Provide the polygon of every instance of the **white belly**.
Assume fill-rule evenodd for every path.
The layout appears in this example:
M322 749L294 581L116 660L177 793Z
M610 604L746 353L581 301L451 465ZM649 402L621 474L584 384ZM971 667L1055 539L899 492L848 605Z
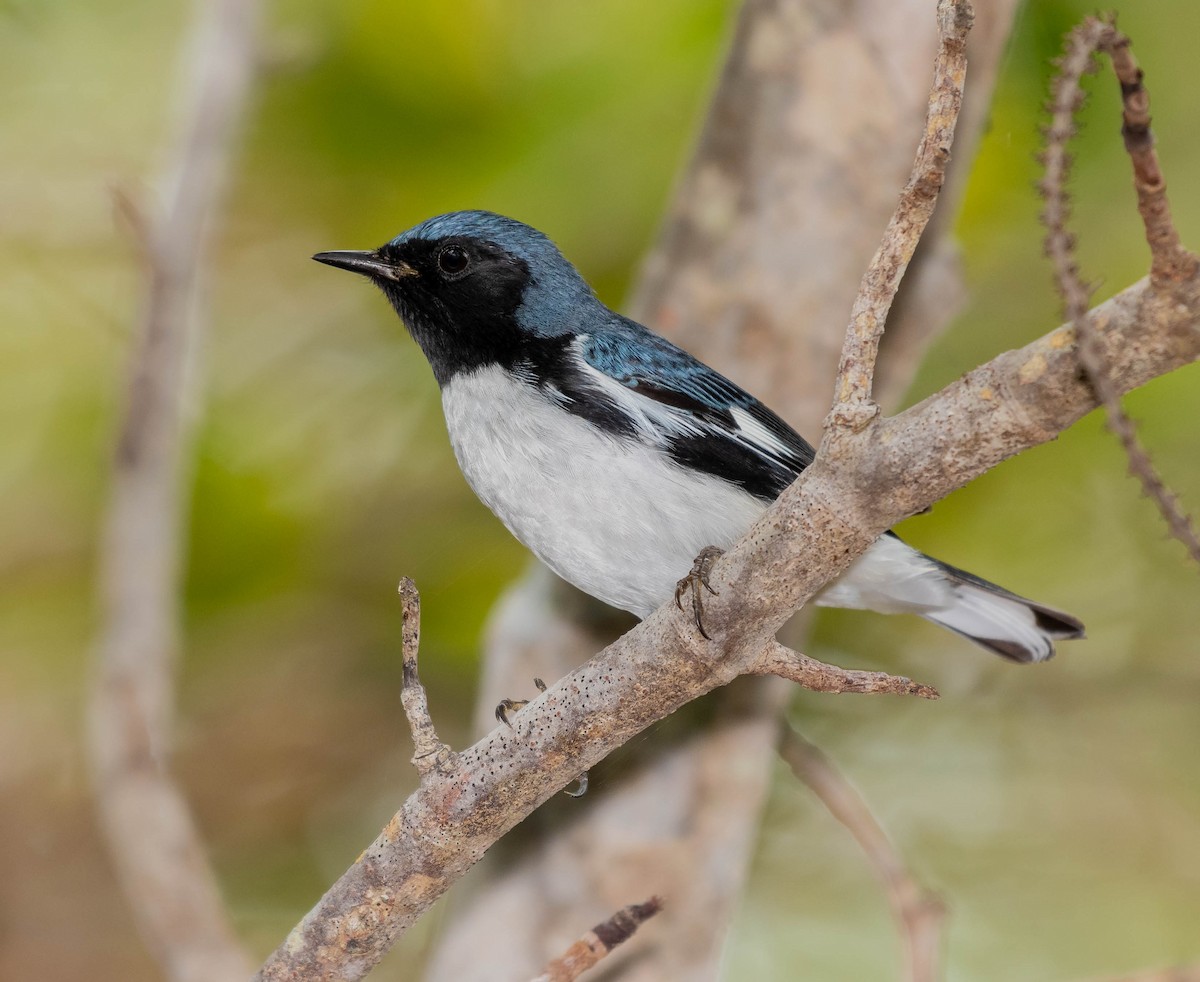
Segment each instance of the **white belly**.
M509 380L499 367L454 376L443 388L442 398L449 435L461 469L476 494L523 544L562 578L602 601L644 617L672 596L677 580L688 573L695 555L708 544L727 549L765 509L757 498L719 479L686 471L649 447L608 436L589 423L553 405L532 386Z

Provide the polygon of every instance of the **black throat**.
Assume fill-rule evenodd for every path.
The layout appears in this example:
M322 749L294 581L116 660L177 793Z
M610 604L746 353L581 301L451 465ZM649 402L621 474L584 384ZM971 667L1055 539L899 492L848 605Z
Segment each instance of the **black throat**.
M516 314L531 278L527 263L485 243L471 242L479 266L468 277L448 282L436 273L436 249L443 244L416 240L399 247L384 246L380 255L402 259L419 273L399 280L380 279L376 280L428 360L440 387L457 374L495 364L510 367L521 358L522 338Z

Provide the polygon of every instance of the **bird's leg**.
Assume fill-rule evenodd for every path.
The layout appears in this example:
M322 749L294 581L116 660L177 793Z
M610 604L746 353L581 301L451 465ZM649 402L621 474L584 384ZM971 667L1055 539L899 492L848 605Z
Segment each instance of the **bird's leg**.
M707 640L709 636L705 631L702 620L703 610L701 586L714 596L719 594L709 583L709 575L718 558L724 554L723 550L713 546L707 546L696 556L689 574L678 581L674 596L677 607L682 610L681 598L684 592L690 588L692 595L692 604L694 619L700 634Z
M512 728L512 724L507 713L519 711L532 700L515 700L504 698L496 707L495 714L498 721ZM548 689L546 683L540 678L534 677L534 684L539 692L544 692Z

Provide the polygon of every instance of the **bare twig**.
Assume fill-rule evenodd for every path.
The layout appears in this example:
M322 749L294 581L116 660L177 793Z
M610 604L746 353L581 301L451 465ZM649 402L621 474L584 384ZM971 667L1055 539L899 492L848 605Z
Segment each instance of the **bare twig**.
M138 228L148 269L139 336L117 448L100 560L103 613L89 703L89 746L95 797L112 858L142 934L170 979L191 982L243 979L250 970L223 909L217 885L186 803L168 768L178 627L178 609L187 437L182 407L188 387L188 355L201 325L193 313L213 215L222 199L233 141L249 88L258 8L251 0L196 3L181 129L171 166L165 174L163 211Z
M427 697L418 673L418 654L420 638L420 597L412 578L403 577L398 588L403 608L402 648L403 652L403 676L401 700L413 736L414 748L412 762L422 780L433 770L445 768L453 762L453 753L449 746L439 740L429 711Z
M1103 50L1108 54L1121 88L1123 117L1122 135L1132 163L1139 207L1152 257L1151 277L1157 282L1186 278L1194 274L1198 261L1196 256L1184 247L1172 218L1166 193L1166 183L1160 168L1150 127L1149 96L1143 85L1143 73L1132 56L1130 39L1110 26L1101 39Z
M1148 95L1142 84L1142 73L1133 60L1128 39L1116 31L1112 24L1089 17L1068 35L1065 52L1052 90L1051 121L1046 130L1045 174L1040 186L1046 201L1042 216L1046 229L1045 249L1053 264L1057 286L1064 300L1065 313L1075 327L1079 343L1079 360L1105 409L1108 425L1125 450L1131 474L1139 480L1145 494L1155 502L1171 534L1184 545L1191 557L1200 565L1200 541L1192 522L1160 475L1138 438L1134 422L1124 411L1118 393L1111 382L1100 342L1085 320L1090 292L1081 280L1074 254L1074 240L1066 225L1070 212L1066 184L1071 163L1066 148L1075 131L1075 117L1084 100L1081 77L1095 70L1095 55L1099 50L1109 53L1122 90L1125 145L1132 159L1139 206L1152 256L1151 281L1162 286L1195 275L1198 259L1183 247L1171 218L1162 176L1149 127Z
M624 907L607 920L597 925L570 946L564 954L550 962L532 982L572 982L584 972L598 963L615 948L632 937L642 923L654 916L662 909L662 900L656 895L645 902Z
M902 677L880 672L848 670L824 663L775 642L768 647L749 670L753 674L777 676L795 682L808 689L821 692L850 692L912 695L934 700L940 696L934 687Z
M837 374L834 404L826 423L826 441L837 429L861 430L880 413L878 405L871 399L876 360L887 317L901 281L934 210L944 178L962 99L966 70L966 41L974 15L969 0L938 0L939 46L924 130L909 179L879 247L865 273L851 313Z
M908 954L906 978L911 982L935 982L939 977L940 948L945 907L941 899L923 887L910 872L863 798L823 752L789 727L783 726L778 750L797 778L809 787L838 821L842 823L858 842L885 890L890 908L904 939Z

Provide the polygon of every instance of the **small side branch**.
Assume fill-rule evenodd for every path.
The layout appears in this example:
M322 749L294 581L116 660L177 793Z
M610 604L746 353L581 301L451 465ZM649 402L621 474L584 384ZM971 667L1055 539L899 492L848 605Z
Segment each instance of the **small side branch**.
M894 676L887 673L845 669L824 663L777 643L772 643L763 653L751 670L752 674L777 676L797 683L809 690L830 693L874 693L912 695L928 699L939 698L939 692L933 687L902 676Z
M550 962L532 982L571 982L576 979L585 971L594 966L615 948L629 939L645 921L657 914L662 908L662 900L656 896L643 903L624 907L607 920L597 925L570 946L564 954Z
M1123 134L1125 147L1131 159L1138 202L1152 256L1151 279L1160 285L1192 276L1197 268L1197 257L1183 246L1170 212L1165 179L1160 168L1150 127L1149 96L1143 84L1144 74L1133 58L1130 39L1111 26L1102 36L1102 48L1109 56L1122 92Z
M796 777L811 789L837 820L843 824L859 844L885 890L893 916L904 938L908 955L906 977L910 982L934 982L938 979L942 928L946 912L943 902L934 894L922 887L911 873L864 800L825 754L790 728L784 726L778 750Z
M404 577L400 582L398 590L402 602L403 612L402 645L403 657L401 701L411 729L414 745L413 764L423 781L430 771L444 768L452 762L453 754L449 746L439 740L428 707L427 696L418 674L418 653L420 637L420 597L412 578Z
M962 100L966 69L966 41L975 15L969 0L938 0L939 46L924 130L910 176L879 247L865 273L852 309L837 373L834 404L825 425L826 439L836 427L861 432L880 412L872 397L876 358L886 321L901 281L934 210L944 179Z
M1046 201L1042 216L1046 229L1045 246L1066 311L1077 335L1079 360L1106 413L1108 425L1125 450L1131 474L1139 480L1145 494L1155 502L1171 534L1182 543L1194 561L1200 565L1200 540L1191 520L1158 473L1150 457L1138 439L1135 425L1122 407L1100 339L1086 317L1091 292L1082 281L1074 255L1074 239L1066 227L1070 209L1066 185L1071 165L1066 146L1075 133L1075 117L1083 102L1082 77L1096 70L1095 55L1102 50L1110 55L1123 95L1123 135L1133 166L1139 208L1152 254L1151 283L1161 287L1195 276L1198 259L1183 247L1170 215L1163 178L1149 127L1149 96L1142 82L1143 74L1132 57L1129 39L1118 32L1112 24L1090 17L1067 36L1066 47L1052 91L1050 126L1046 127L1045 174L1040 186Z

